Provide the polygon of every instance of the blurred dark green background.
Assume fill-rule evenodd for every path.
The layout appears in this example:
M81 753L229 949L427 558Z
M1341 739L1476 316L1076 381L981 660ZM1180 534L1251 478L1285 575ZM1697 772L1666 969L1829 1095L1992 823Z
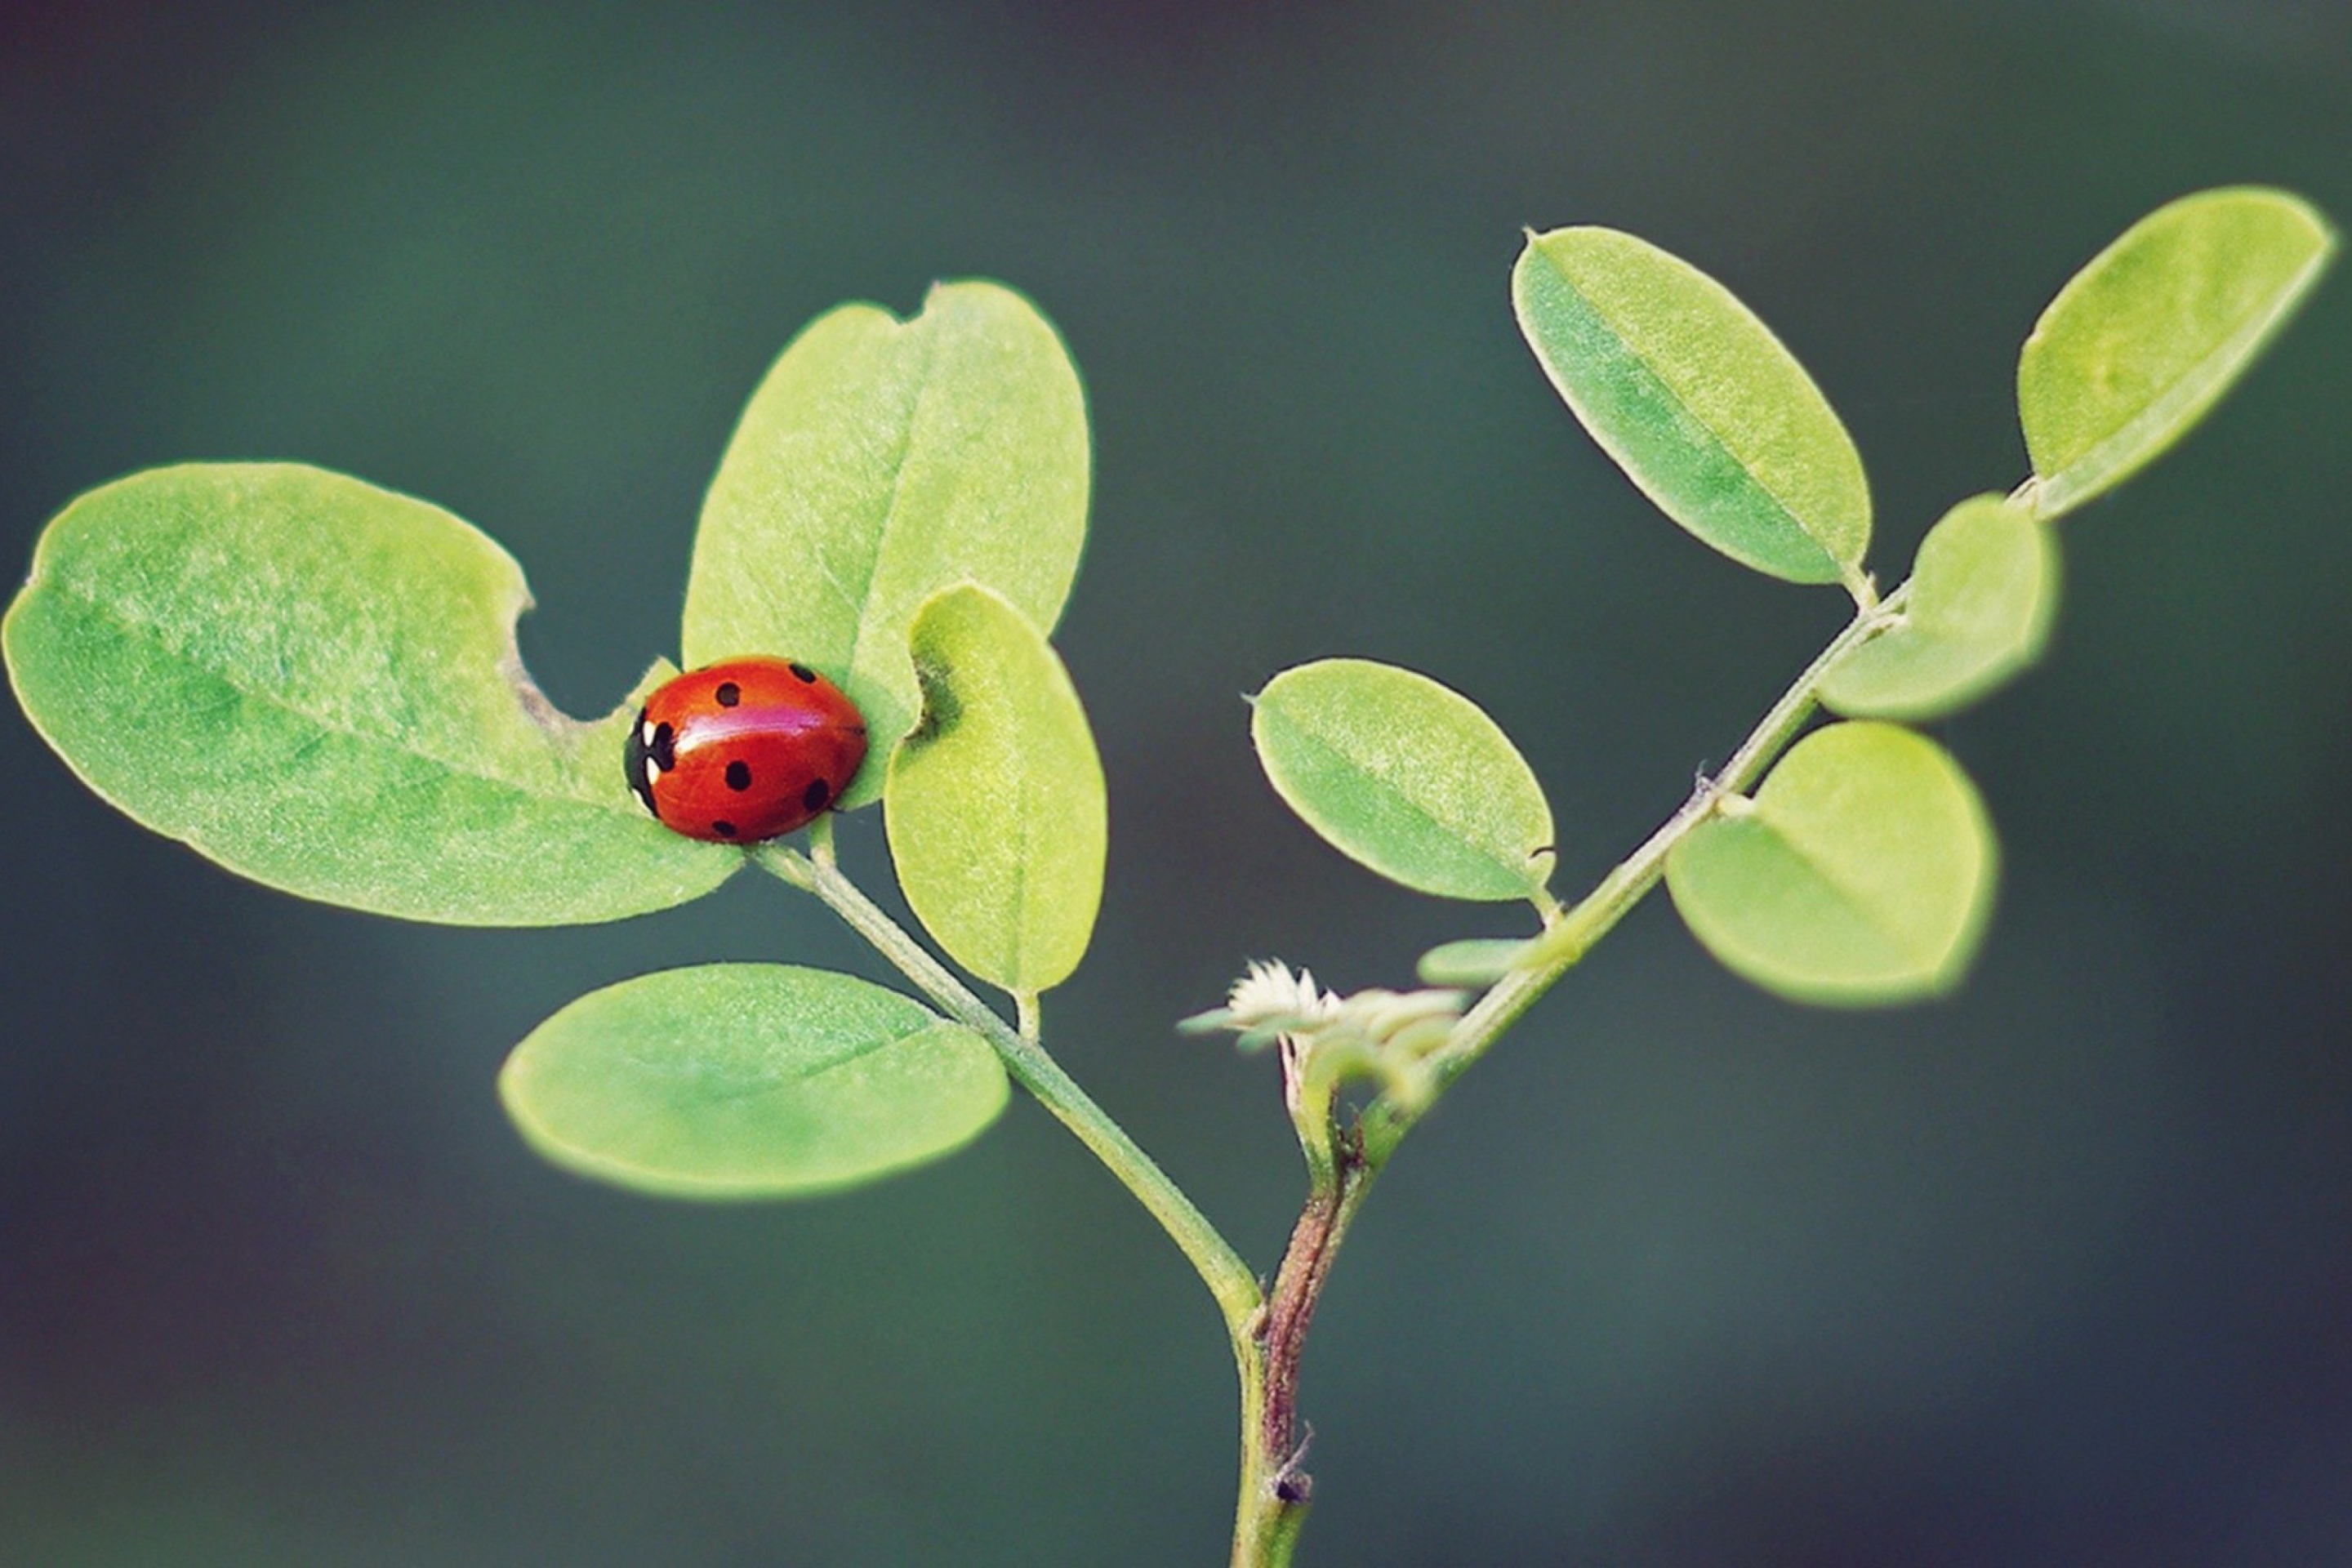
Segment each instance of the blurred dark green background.
M1112 880L1092 960L1048 1010L1065 1058L1258 1260L1272 1261L1297 1197L1269 1064L1171 1033L1250 957L1280 954L1345 987L1402 981L1421 947L1514 922L1391 889L1310 840L1256 776L1238 695L1288 662L1344 651L1413 664L1478 697L1524 744L1554 793L1568 892L1634 844L1841 621L1840 595L1750 577L1658 520L1572 426L1514 332L1506 286L1522 226L1612 222L1689 256L1742 293L1807 362L1858 436L1879 497L1884 577L1947 502L2022 476L2009 392L2018 342L2067 272L2145 209L2210 183L2282 183L2352 220L2352 13L2338 1L1275 7L1162 5L936 7L14 7L0 28L0 529L13 575L46 517L102 479L178 458L303 458L441 501L523 559L541 599L524 644L546 688L577 711L603 709L674 636L694 515L737 407L797 326L847 297L912 309L931 279L984 274L1027 289L1062 327L1089 386L1097 450L1094 541L1060 639L1096 721L1114 792ZM2352 281L2339 276L2242 391L2168 463L2066 526L2070 600L2044 668L1943 732L1984 785L2008 848L2003 905L1974 981L1948 1005L1845 1016L1778 1005L1713 968L1656 899L1464 1086L1395 1164L1340 1268L1307 1363L1319 1564L2306 1564L2352 1560L2352 847L2342 784L2352 764ZM578 992L652 967L724 956L872 966L810 905L763 879L624 927L527 933L426 930L304 904L247 885L117 817L79 787L8 707L0 1013L0 1563L32 1565L1202 1563L1223 1560L1233 1463L1230 1368L1207 1299L1139 1209L1027 1103L963 1155L893 1184L797 1207L664 1207L541 1166L504 1126L490 1084L508 1046ZM847 853L880 874L870 816Z

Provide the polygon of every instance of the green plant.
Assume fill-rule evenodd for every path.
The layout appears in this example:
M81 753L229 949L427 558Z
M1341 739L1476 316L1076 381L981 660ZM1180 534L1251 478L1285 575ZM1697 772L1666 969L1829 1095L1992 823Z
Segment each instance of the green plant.
M558 1164L648 1194L772 1198L855 1184L951 1151L988 1125L1018 1079L1136 1194L1194 1265L1222 1310L1241 1378L1243 1459L1234 1561L1287 1562L1310 1496L1298 1447L1298 1357L1339 1245L1398 1142L1469 1067L1660 879L1706 948L1764 988L1805 1003L1877 1005L1939 994L1963 977L1993 900L1997 847L1976 789L1947 752L1906 725L1951 713L2033 662L2055 611L2059 557L2050 522L2119 484L2196 423L2310 290L2335 248L2323 220L2284 194L2232 189L2183 198L2136 226L2063 289L2024 346L2018 393L2032 475L2012 493L1962 500L1927 535L1909 579L1882 597L1866 568L1871 500L1852 440L1795 359L1719 284L1637 238L1594 227L1531 236L1513 280L1522 330L1577 417L1670 518L1718 551L1774 577L1844 587L1856 613L1688 803L1583 897L1565 906L1549 891L1555 828L1543 792L1509 739L1471 701L1410 670L1340 658L1281 672L1254 700L1252 735L1273 785L1317 833L1381 876L1439 897L1531 905L1530 935L1448 943L1423 957L1420 989L1332 995L1278 964L1254 965L1222 1007L1186 1022L1276 1052L1308 1178L1300 1220L1268 1285L1043 1047L1042 997L1075 970L1093 931L1106 856L1104 780L1076 691L1047 638L1074 578L1089 489L1085 410L1055 333L1021 298L988 283L942 285L910 321L855 305L819 319L789 347L748 408L705 504L680 637L688 665L754 651L792 655L835 674L867 716L872 749L842 808L882 803L897 881L938 952L898 925L840 870L829 824L748 850L678 837L645 816L622 782L623 737L663 665L602 721L567 719L531 686L514 648L523 575L488 537L427 504L306 467L199 465L151 470L84 495L49 525L4 628L10 680L37 729L91 787L135 818L258 880L307 897L413 919L494 926L604 921L689 901L751 863L824 901L906 976L921 1001L850 976L781 964L712 964L626 980L564 1007L516 1048L499 1086L519 1129ZM981 999L937 953L1011 998L1010 1017Z

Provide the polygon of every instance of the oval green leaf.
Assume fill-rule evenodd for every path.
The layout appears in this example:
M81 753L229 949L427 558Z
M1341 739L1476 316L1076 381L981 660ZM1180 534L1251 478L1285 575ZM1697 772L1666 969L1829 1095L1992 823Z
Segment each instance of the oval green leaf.
M1529 956L1530 938L1511 939L1463 939L1444 943L1423 952L1416 965L1417 977L1424 985L1477 990L1492 986L1517 968Z
M1276 676L1253 700L1252 734L1259 760L1275 790L1310 827L1341 852L1393 881L1435 895L1477 901L1532 898L1541 894L1555 858L1553 818L1539 784L1505 731L1474 702L1424 675L1372 661L1342 658L1296 667Z
M2284 191L2240 187L2205 191L2176 200L2135 224L2071 279L2043 312L2023 347L2017 375L2021 419L2034 473L2032 504L2045 520L2068 511L2120 483L2160 454L2194 426L2255 359L2315 284L2336 247L2329 225L2312 206Z
M967 584L943 591L926 603L913 621L910 644L923 694L922 721L890 757L884 796L887 837L898 880L911 909L945 950L972 973L1013 993L1035 994L1066 979L1086 952L1099 907L1107 852L1107 802L1102 770L1083 708L1066 669L1042 633L1011 603L983 587Z
M1513 295L1521 329L1557 389L1596 441L1669 517L1702 541L1755 570L1797 583L1858 583L1872 529L1870 498L1859 453L1819 387L1767 327L1719 282L1648 242L1612 229L1580 226L1531 236L1514 272Z
M1865 721L1832 725L1805 737L1775 768L1751 802L1734 796L1669 853L1666 877L1675 905L1700 942L1730 969L1779 995L1808 1003L1868 1006L1947 993L1965 973L1990 911L1996 879L1997 844L1975 788L1955 762L1935 742L1895 725Z
M1960 502L1923 540L1899 621L1885 633L1855 647L1826 673L1820 689L1824 703L1846 716L1920 721L1950 713L1989 693L2038 659L2055 613L2060 582L2059 552L2048 527L1996 494Z
M588 994L542 1023L510 1054L498 1082L502 1102L527 1142L555 1164L618 1185L657 1195L710 1199L782 1197L832 1190L872 1180L952 1152L990 1124L1007 1100L1007 1078L984 1039L902 995L846 974L779 964L730 963L658 972Z
M494 542L441 509L336 474L294 465L191 465L142 472L83 496L50 524L2 632L12 685L34 725L90 788L140 822L259 882L309 898L410 919L478 925L543 925L612 920L675 905L709 890L742 864L740 853L681 838L653 823L628 795L621 766L628 708L588 725L556 713L523 672L514 641L516 617L530 603L520 569Z
M995 589L1037 626L1051 630L1068 595L1083 542L1089 485L1088 435L1080 383L1056 333L1027 300L997 284L967 281L934 287L920 314L903 323L873 305L848 305L817 319L789 346L749 403L702 510L685 609L682 656L689 668L745 652L796 658L833 675L866 713L874 755L881 756L915 725L921 700L908 641L915 613L937 590L968 579ZM866 768L839 804L851 808L879 797L881 769Z

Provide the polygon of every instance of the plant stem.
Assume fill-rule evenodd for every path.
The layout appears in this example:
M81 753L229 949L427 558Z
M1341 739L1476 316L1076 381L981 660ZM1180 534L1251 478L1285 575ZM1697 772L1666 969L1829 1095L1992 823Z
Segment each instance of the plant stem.
M1342 1240L1377 1173L1364 1159L1358 1140L1342 1139L1328 1179L1318 1180L1294 1229L1255 1337L1257 1376L1245 1381L1241 1479L1232 1568L1283 1568L1289 1563L1312 1500L1312 1480L1303 1468L1307 1444L1297 1413L1300 1364L1311 1321Z
M1818 706L1820 684L1832 666L1851 649L1896 625L1907 600L1908 583L1862 610L1817 656L1767 711L1720 772L1701 781L1682 807L1531 944L1527 961L1490 989L1463 1017L1442 1053L1438 1076L1440 1089L1455 1079L1656 885L1675 846L1732 797L1751 789L1774 759L1798 737ZM1404 1118L1382 1103L1366 1121L1377 1162L1428 1105Z
M1244 1465L1241 1513L1247 1520L1259 1488L1253 1468L1268 1391L1261 1334L1268 1319L1264 1294L1249 1267L1176 1184L1044 1049L1035 1037L1037 1009L1034 996L1016 996L1020 1027L1011 1026L837 869L829 832L813 832L810 856L781 845L763 847L755 858L780 879L814 894L955 1020L982 1035L1011 1075L1080 1140L1155 1217L1206 1284L1224 1320L1240 1387ZM1235 1563L1277 1568L1290 1560L1287 1543L1275 1556L1273 1535L1258 1556L1242 1557L1237 1526ZM1283 1540L1296 1542L1295 1521Z
M1212 1294L1238 1345L1264 1300L1255 1278L1236 1252L1176 1184L1038 1044L1007 1024L838 870L827 839L816 838L810 856L779 844L757 851L759 861L786 881L812 891L956 1021L982 1035L996 1051L1011 1076L1070 1130L1153 1215L1195 1268Z
M1015 996L1018 1027L1009 1025L841 874L835 861L828 822L820 818L807 856L784 846L763 847L756 857L773 875L815 894L953 1018L983 1035L1013 1077L1079 1138L1151 1213L1194 1266L1223 1313L1240 1379L1242 1453L1232 1568L1288 1568L1312 1499L1297 1399L1305 1341L1338 1251L1376 1175L1411 1124L1655 885L1675 844L1732 798L1749 789L1811 718L1822 677L1846 651L1897 624L1909 584L1877 601L1865 584L1853 584L1860 612L1781 695L1720 771L1577 904L1556 916L1548 896L1537 901L1547 924L1524 960L1462 1016L1436 1059L1436 1091L1409 1110L1382 1096L1346 1132L1328 1126L1336 1085L1313 1084L1308 1097L1330 1140L1301 1135L1311 1175L1309 1194L1268 1294L1223 1237L1173 1183L1041 1047L1034 994Z

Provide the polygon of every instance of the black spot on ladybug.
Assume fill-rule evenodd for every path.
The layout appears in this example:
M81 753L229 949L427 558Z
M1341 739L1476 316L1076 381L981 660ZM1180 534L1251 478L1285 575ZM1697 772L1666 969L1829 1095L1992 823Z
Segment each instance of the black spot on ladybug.
M714 692L715 700L721 706L730 708L737 706L741 699L740 686L731 680L719 684Z
M729 762L725 770L725 782L730 789L738 792L747 791L753 781L751 772L748 764L740 760Z
M803 802L805 808L813 812L822 810L832 797L831 786L821 777L811 783L803 794Z
M794 661L789 667L792 673L803 683L814 683L817 678L814 670L803 664Z
M654 734L646 746L646 753L655 766L663 772L672 771L676 767L675 746L675 732L672 725L664 721L657 726Z
M732 839L737 836L738 828L733 823L722 819L710 824L712 831L721 837Z

